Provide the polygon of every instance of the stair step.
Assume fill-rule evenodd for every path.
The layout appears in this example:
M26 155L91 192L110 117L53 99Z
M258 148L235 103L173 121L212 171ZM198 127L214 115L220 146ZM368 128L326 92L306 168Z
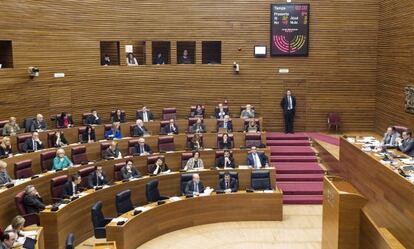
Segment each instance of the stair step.
M318 163L312 162L274 162L270 164L276 168L276 173L279 174L313 174L324 173L324 172L321 168Z
M280 155L315 155L315 153L310 146L270 146L271 155L275 155L273 156Z
M289 134L279 133L268 133L266 137L267 140L302 140L300 139L307 140L308 138L308 136L306 134L302 133Z
M277 182L277 186L281 189L283 190L284 195L322 195L323 193L323 183L321 182Z
M297 139L299 140L267 140L266 144L268 145L266 146L309 146L310 144L309 140Z
M320 174L276 174L276 180L277 182L284 181L323 181L324 174L318 173Z
M284 195L283 198L283 203L286 204L322 204L323 200L323 195Z
M270 157L271 161L272 162L317 162L317 157L315 156L272 156Z

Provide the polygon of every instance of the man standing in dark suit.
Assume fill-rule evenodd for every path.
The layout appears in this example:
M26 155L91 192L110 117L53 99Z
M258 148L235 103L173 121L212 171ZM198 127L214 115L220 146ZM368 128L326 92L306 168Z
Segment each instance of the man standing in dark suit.
M146 108L148 107L144 106L141 111L138 112L137 115L136 119L140 119L144 122L154 121L153 120L153 115L151 111Z
M38 132L33 132L32 137L33 138L27 139L26 139L23 145L23 151L26 152L32 152L43 149L44 148L43 144L39 138L39 136Z
M200 193L204 193L204 186L202 182L201 183L199 174L193 174L192 176L192 180L187 183L185 189L185 194L188 195L192 195L196 196L200 194Z
M25 194L23 200L23 205L25 209L27 214L36 213L38 213L46 208L51 208L51 205L44 205L43 200L33 185L28 185L25 189Z
M296 98L292 95L290 90L286 90L286 94L282 99L280 105L283 110L285 125L285 133L294 133L294 120L296 104Z
M65 199L69 198L80 193L81 190L79 184L81 183L81 179L80 175L76 174L71 177L72 181L67 181L63 187L62 193L62 197Z
M88 186L91 188L99 187L104 185L107 184L107 181L105 176L103 172L102 166L96 166L94 171L88 176Z
M231 177L229 173L225 173L224 177L219 181L219 184L217 189L220 191L223 191L227 193L232 192L237 192L238 188L237 184L237 180Z

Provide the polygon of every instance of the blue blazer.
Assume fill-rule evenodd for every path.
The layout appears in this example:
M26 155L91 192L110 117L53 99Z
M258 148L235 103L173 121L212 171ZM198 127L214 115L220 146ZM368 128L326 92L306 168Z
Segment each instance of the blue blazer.
M107 139L111 137L115 139L121 139L122 137L120 130L118 128L115 132L115 134L114 134L112 129L108 130L107 133L106 131L104 135L105 139Z

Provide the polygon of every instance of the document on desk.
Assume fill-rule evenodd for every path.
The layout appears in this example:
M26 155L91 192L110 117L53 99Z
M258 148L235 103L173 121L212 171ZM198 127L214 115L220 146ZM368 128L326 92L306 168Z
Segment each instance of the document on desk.
M113 221L110 222L115 222L116 223L120 222L124 222L128 221L128 218L122 217L118 217L111 220Z
M171 196L169 200L173 202L179 201L182 199L180 197L176 196L172 196L172 198Z
M57 207L60 209L63 208L68 204L61 204Z
M414 160L412 160L408 158L407 158L400 159L401 162L407 165L414 165Z
M144 212L149 210L150 208L151 207L139 206L141 207L137 207L133 210Z
M263 193L274 193L274 190L264 190Z
M24 236L33 238L33 239L38 235L37 230L28 230L26 231L20 231Z

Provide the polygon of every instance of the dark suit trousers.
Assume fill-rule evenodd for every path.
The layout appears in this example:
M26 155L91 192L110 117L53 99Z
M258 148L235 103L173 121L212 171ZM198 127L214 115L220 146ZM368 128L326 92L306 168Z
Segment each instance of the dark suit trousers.
M287 110L285 111L284 111L285 129L285 133L293 133L294 131L294 110Z

